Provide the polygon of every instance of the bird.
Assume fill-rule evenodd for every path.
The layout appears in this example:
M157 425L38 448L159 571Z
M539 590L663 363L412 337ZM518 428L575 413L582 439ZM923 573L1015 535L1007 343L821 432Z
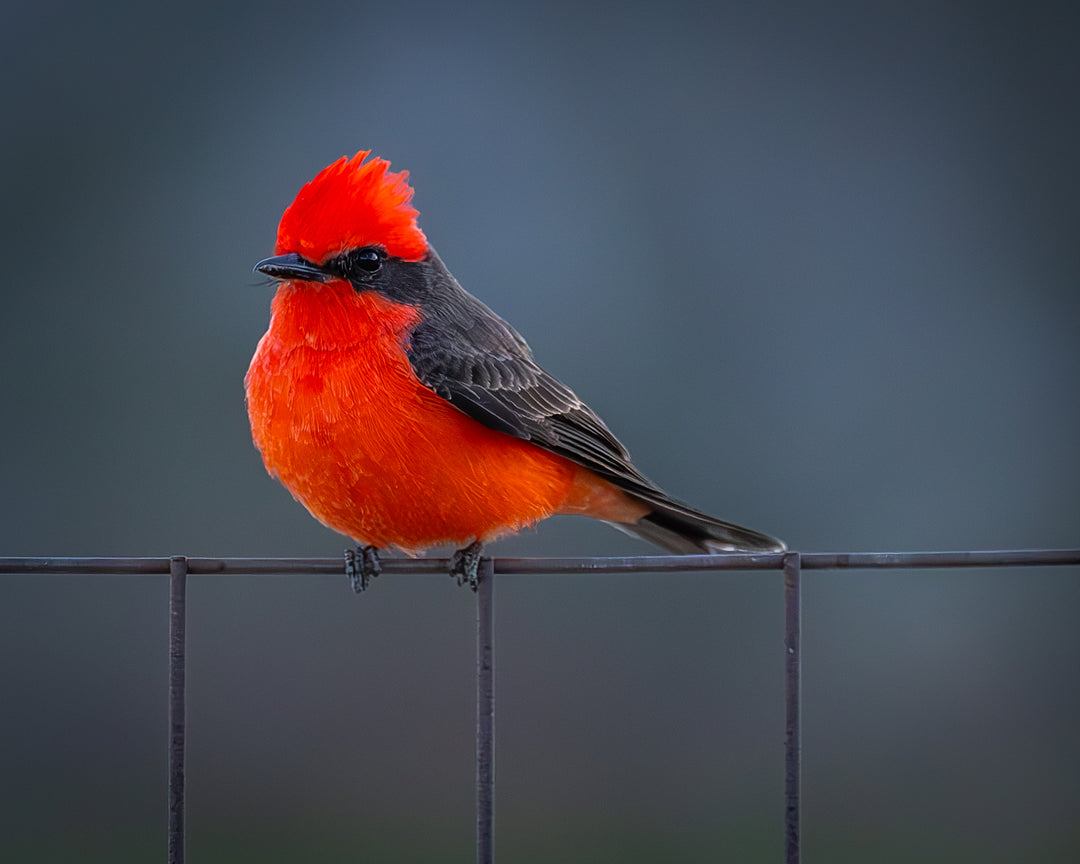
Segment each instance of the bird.
M642 474L605 423L573 391L539 366L524 338L455 280L420 228L407 171L393 172L388 161L363 150L329 164L302 188L279 220L274 254L253 267L276 284L268 330L259 341L244 380L253 441L267 469L320 522L358 544L345 553L347 576L358 593L381 571L379 552L393 549L414 556L434 547L454 547L450 575L476 589L478 566L485 544L529 527L554 514L575 514L602 520L674 554L774 553L786 550L783 540L712 517L675 499Z

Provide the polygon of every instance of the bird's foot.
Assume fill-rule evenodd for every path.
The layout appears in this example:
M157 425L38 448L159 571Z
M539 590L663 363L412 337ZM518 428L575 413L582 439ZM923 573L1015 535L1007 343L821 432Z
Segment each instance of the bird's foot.
M381 574L381 566L377 547L370 545L364 545L351 549L346 549L344 553L346 575L354 592L359 593L365 591L370 581Z
M450 576L455 578L458 586L462 586L467 582L474 592L478 590L479 582L478 569L483 549L482 543L478 539L466 547L455 551L451 559Z

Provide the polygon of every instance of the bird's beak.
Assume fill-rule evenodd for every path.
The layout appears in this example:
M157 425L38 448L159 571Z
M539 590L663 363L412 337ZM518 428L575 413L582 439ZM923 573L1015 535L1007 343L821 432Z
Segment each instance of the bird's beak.
M315 282L327 282L333 277L297 254L291 253L284 255L271 257L263 260L256 264L253 270L279 280L291 280Z

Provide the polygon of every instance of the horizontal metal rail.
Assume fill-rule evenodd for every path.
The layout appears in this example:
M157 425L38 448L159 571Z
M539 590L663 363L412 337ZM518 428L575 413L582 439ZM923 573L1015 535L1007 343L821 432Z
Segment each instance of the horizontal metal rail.
M1005 567L1080 565L1080 549L978 550L974 551L738 554L671 556L481 559L477 604L477 750L477 864L493 864L494 786L493 591L495 574L621 574L643 572L782 570L784 575L785 644L785 863L796 864L801 860L800 827L801 795L801 571L808 570ZM0 557L0 575L170 575L169 678L169 801L168 862L184 864L184 842L186 595L188 575L344 575L344 564L341 558L226 558L173 556L163 557ZM383 557L382 572L390 574L446 574L451 566L448 559L416 559Z
M642 572L681 572L723 570L783 570L785 553L755 554L728 554L715 555L545 558L494 558L493 563L495 574L612 574ZM984 551L800 553L802 570L943 568L1059 565L1080 565L1080 549L1032 549L1028 550L988 550ZM57 575L169 575L174 556L156 557L0 557L0 575L52 574ZM186 557L188 575L341 575L344 571L342 558L244 558ZM450 568L448 558L393 558L384 556L381 561L384 574L446 574Z

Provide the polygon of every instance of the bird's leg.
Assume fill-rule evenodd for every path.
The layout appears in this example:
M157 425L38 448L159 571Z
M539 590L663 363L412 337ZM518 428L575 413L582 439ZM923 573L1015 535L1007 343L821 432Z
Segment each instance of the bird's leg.
M356 546L356 550L346 549L344 553L345 561L345 571L353 591L358 594L365 590L372 579L380 575L381 571L381 565L377 548L372 545Z
M467 582L474 592L478 590L479 582L478 568L483 548L482 542L477 540L462 549L455 551L451 559L450 576L456 579L458 586L462 586Z

